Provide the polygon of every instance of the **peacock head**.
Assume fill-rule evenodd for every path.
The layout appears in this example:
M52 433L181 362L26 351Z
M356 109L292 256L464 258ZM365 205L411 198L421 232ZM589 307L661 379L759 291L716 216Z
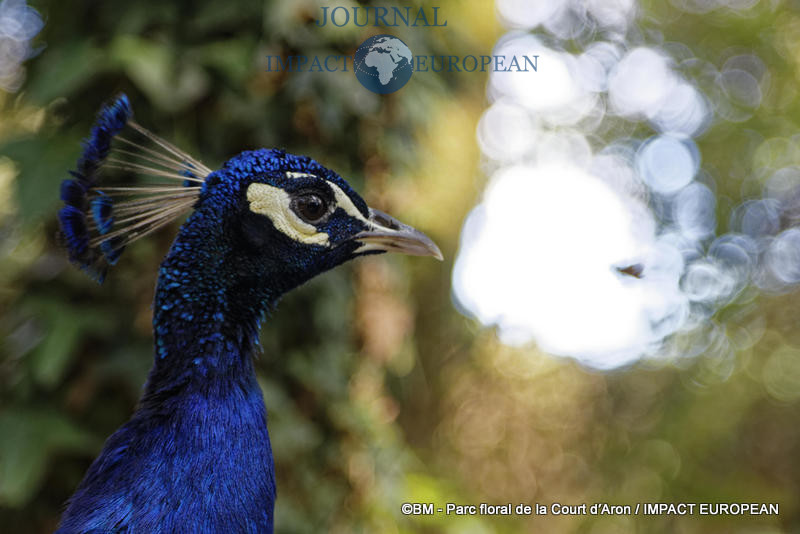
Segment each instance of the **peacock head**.
M61 195L65 204L58 216L71 260L101 279L128 244L188 212L192 212L174 245L209 257L207 267L224 271L227 276L260 277L282 273L283 292L320 273L357 256L389 252L443 258L437 246L426 235L380 211L370 208L342 177L308 157L294 155L273 148L242 152L215 171L134 122L127 97L122 95L101 110L72 179L63 181ZM157 178L158 183L130 186L130 173ZM116 179L109 174L122 174Z
M358 256L392 251L413 255L442 257L438 247L424 234L384 213L368 207L364 200L336 173L308 157L294 155L272 148L240 153L204 179L190 225L206 220L217 228L210 235L221 236L231 252L233 261L252 266L251 271L265 274L280 272L287 283L296 285L317 274Z

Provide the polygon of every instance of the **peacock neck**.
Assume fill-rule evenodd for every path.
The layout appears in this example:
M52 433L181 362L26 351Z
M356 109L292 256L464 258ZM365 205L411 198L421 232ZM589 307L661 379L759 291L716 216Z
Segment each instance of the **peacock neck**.
M243 269L211 228L197 228L189 218L161 266L154 304L155 361L143 396L132 419L111 436L79 488L63 518L61 532L160 532L173 531L175 525L189 525L189 530L207 532L272 532L275 478L264 400L255 375L251 356L262 308L272 299L268 285L247 280L250 288L242 294L236 269Z
M193 382L205 383L216 380L254 382L252 356L257 340L259 321L265 310L277 297L263 278L243 278L241 262L235 257L231 246L216 235L218 228L205 228L199 233L191 217L181 230L169 253L161 265L154 302L153 323L155 346L155 362L148 381L146 395L176 390L177 386Z

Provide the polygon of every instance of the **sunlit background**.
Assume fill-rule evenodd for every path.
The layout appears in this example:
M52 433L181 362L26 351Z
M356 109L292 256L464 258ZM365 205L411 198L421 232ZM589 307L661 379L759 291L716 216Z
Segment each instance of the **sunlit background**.
M593 0L442 2L439 13L449 25L437 28L316 27L321 7L364 5L320 0L201 3L191 9L153 2L109 4L1 0L0 15L0 521L14 532L51 532L63 505L107 436L130 415L151 362L150 305L157 265L174 234L174 227L134 246L100 287L68 265L54 238L58 183L74 163L95 111L104 100L122 89L131 95L139 121L214 167L242 149L275 145L312 156L341 173L373 204L426 231L443 247L445 264L400 257L371 258L331 273L287 297L264 328L257 369L268 409L278 472L277 529L281 532L591 532L776 533L800 530L800 306L796 299L800 275L800 6L791 0ZM537 72L416 72L403 90L387 97L368 93L351 73L266 73L264 56L351 54L364 39L379 32L397 34L416 55L538 55ZM462 503L780 503L780 516L422 517L401 515L404 502Z
M487 90L490 105L479 122L478 139L490 176L485 195L465 223L453 278L456 301L485 325L496 325L501 341L514 345L533 342L550 354L573 357L592 368L610 369L626 365L640 358L672 360L702 353L706 347L676 351L669 343L676 334L698 335L703 344L725 333L714 325L713 316L750 285L769 293L789 292L800 279L800 234L792 225L793 196L798 185L796 162L755 161L751 171L763 184L760 196L735 203L726 213L717 209L718 183L737 177L721 175L703 161L703 153L694 140L710 134L716 122L740 124L752 119L770 90L771 72L754 51L734 46L724 51L719 65L695 55L686 43L646 38L636 24L642 8L632 1L535 3L503 0L497 5L502 22L513 29L496 44L497 55L540 54L541 68L536 74L494 72ZM683 11L727 9L729 17L751 17L754 3L711 3L680 7ZM780 139L757 141L755 158ZM620 271L635 266L633 279Z

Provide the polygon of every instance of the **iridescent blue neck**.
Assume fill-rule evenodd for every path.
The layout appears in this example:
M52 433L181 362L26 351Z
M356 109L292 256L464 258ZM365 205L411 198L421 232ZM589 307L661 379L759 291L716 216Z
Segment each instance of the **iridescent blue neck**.
M152 393L191 381L211 379L215 377L242 378L253 375L251 359L257 340L259 322L266 308L276 301L280 293L271 287L267 276L258 276L259 272L234 253L234 248L223 235L220 224L203 224L206 219L202 213L195 213L184 225L161 266L155 295L153 321L155 345L155 361L148 383L147 392Z
M144 394L133 417L109 439L76 492L62 520L60 532L164 532L174 530L167 525L185 525L188 531L229 532L272 532L272 514L275 497L274 466L267 428L266 411L251 357L262 310L275 299L266 277L257 282L236 271L250 269L245 257L232 255L238 244L223 238L221 224L204 224L207 218L196 211L182 228L161 268L154 305L155 359Z

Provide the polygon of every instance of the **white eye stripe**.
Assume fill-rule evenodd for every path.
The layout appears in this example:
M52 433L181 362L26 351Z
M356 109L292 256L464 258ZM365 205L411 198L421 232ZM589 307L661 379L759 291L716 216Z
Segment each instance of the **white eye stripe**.
M329 237L327 233L320 232L312 225L305 222L298 217L291 208L291 198L287 192L280 188L261 183L252 183L247 189L247 198L251 211L267 216L276 228L293 240L307 244L329 246Z
M344 210L349 215L357 219L370 227L374 225L364 216L353 203L349 196L347 196L341 188L332 182L326 182L331 188L333 190L336 202L336 207Z
M325 183L333 189L337 206L341 208L347 213L352 216L367 224L371 224L363 215L339 186L332 182L325 180ZM288 171L284 173L287 178L319 178L315 175L301 172Z

